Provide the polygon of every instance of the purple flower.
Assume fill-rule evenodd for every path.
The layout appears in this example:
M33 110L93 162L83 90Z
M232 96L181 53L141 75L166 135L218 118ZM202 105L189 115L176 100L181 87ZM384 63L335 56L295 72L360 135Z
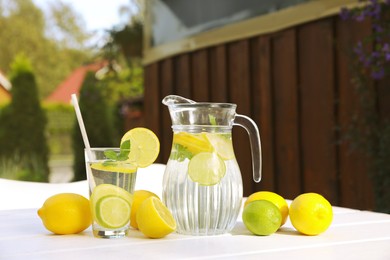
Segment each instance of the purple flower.
M362 41L358 41L356 44L355 48L354 49L355 53L360 54L363 50L363 46Z
M381 11L381 5L376 1L372 1L372 4L369 9L371 9L369 13L369 15L376 19L380 19Z
M381 53L377 51L373 51L375 52L372 52L371 57L375 59L375 58L379 58L381 55Z
M360 22L364 21L365 17L365 15L363 11L362 13L361 13L357 16L355 18L356 21Z
M378 33L382 33L384 30L382 26L378 24L375 24L375 22L372 26L373 30L377 32Z
M370 67L371 64L372 66L372 57L368 57L366 58L363 56L361 56L360 61L362 62L365 67Z
M350 15L350 12L347 8L343 7L340 12L340 16L342 20L346 20L349 19Z
M389 52L385 54L385 57L386 61L390 61L390 52Z
M371 71L371 77L374 79L378 80L383 78L385 73L384 70L384 68L382 67L380 68L378 68Z
M384 54L385 59L386 61L390 61L390 44L388 43L384 43L382 47L382 51Z
M389 43L384 43L382 47L382 51L388 53L386 52L390 52L390 47Z

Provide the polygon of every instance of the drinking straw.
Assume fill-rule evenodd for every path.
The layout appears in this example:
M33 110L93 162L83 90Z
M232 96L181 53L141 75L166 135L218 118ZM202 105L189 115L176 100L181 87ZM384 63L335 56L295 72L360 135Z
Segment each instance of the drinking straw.
M85 127L81 113L78 102L76 94L72 94L71 96L71 100L75 110L76 115L80 129L85 146L88 157L91 161L92 158L92 155L90 146L86 131Z

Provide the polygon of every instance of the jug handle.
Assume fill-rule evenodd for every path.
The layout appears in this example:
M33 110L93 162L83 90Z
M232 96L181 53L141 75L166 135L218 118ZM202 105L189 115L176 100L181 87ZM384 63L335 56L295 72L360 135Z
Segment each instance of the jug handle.
M260 182L262 175L261 171L262 166L262 162L261 145L260 136L258 128L255 122L250 118L246 116L238 114L236 114L233 124L236 125L243 127L247 132L249 136L250 146L251 150L252 160L253 178L256 183Z

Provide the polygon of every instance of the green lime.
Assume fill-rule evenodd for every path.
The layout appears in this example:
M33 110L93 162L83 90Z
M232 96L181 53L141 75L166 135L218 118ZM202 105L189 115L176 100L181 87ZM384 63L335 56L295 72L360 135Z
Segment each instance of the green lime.
M231 135L222 134L218 133L206 133L206 137L207 139L211 144L216 152L221 158L225 160L229 160L235 158L232 142Z
M278 230L281 225L282 220L282 216L280 211L278 207L276 207L273 203L266 200L258 200L251 202L244 208L242 216L243 222L249 231L256 235L260 235L265 236L270 235L274 233Z
M215 153L207 152L203 152L195 155L190 161L188 165L188 174L192 181L198 183L202 185L208 186L217 184L225 175L226 171L226 167L224 161Z
M101 227L110 228L114 229L122 227L129 223L130 218L131 206L128 201L121 197L115 196L107 196L102 198L97 202L95 206L96 216L96 220Z

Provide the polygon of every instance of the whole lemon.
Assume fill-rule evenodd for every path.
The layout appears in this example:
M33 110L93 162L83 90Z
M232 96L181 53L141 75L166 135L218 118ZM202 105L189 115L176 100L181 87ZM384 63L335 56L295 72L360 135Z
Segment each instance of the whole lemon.
M292 225L300 232L306 235L317 235L327 230L331 223L333 219L333 213L331 205L322 195L315 193L304 193L295 198L290 205L289 214Z
M277 207L278 207L281 213L282 217L282 221L280 226L284 225L288 217L289 213L289 209L288 205L286 201L283 197L276 193L268 191L260 191L252 194L248 197L244 205L245 208L250 202L257 200L266 200L273 203Z
M56 234L73 234L80 233L91 225L92 221L89 200L79 194L71 193L59 193L61 194L54 195L48 198L44 203L42 207L38 210L38 214L42 221L46 229Z
M137 212L139 207L143 201L150 197L154 197L159 198L157 195L152 192L145 190L135 190L133 196L133 200L131 208L130 219L130 224L133 228L138 229L138 226L136 216Z

